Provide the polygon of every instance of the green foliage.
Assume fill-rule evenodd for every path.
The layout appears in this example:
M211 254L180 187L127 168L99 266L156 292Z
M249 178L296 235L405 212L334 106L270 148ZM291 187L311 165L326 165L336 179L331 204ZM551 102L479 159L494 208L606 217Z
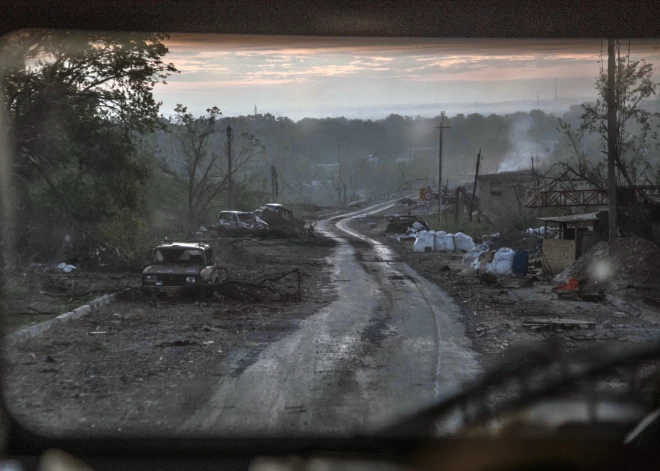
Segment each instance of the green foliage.
M158 235L152 231L145 218L139 216L133 211L122 211L112 217L104 220L99 224L99 229L105 236L109 246L115 253L109 254L103 258L111 263L120 264L121 268L132 269L140 269L146 258L146 254L149 249L158 243L159 239Z
M137 154L135 143L136 133L152 131L162 125L157 114L160 104L153 99L153 87L177 69L161 60L168 50L161 42L165 35L29 30L17 32L0 39L0 81L2 105L9 118L15 175L13 179L17 201L17 249L49 259L58 253L65 235L71 236L75 245L88 252L99 249L115 252L114 238L103 231L116 221L128 221L144 216L144 189L150 175L148 159ZM122 247L120 252L132 254L132 247Z

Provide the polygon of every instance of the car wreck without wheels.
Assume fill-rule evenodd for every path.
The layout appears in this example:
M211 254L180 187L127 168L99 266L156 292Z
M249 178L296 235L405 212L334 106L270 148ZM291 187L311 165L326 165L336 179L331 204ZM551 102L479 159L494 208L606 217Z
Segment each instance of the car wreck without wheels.
M253 212L235 211L221 211L218 216L217 222L215 228L219 235L222 235L230 233L245 233L266 231L269 230L269 224L263 220Z
M176 242L162 244L150 250L148 266L142 271L142 291L146 294L157 294L163 292L167 293L181 288L218 283L219 277L211 246L207 244Z
M388 221L385 231L389 233L405 233L409 227L417 223L422 226L422 229L429 230L429 227L427 223L417 215L393 215L386 217Z
M264 221L273 230L290 233L298 233L302 232L305 224L302 220L295 218L292 211L277 203L271 203L263 206L254 212L256 215Z

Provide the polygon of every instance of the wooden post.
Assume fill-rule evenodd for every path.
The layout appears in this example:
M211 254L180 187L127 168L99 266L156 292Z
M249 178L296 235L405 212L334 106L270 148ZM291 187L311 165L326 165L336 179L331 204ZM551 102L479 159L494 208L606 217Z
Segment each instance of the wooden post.
M473 186L472 195L473 200L474 200L476 192L476 190L478 179L480 165L481 153L481 149L479 149L476 165L474 184ZM472 203L471 203L469 207L469 220L471 223L472 219L472 212L474 211ZM480 222L480 217L478 213L478 222Z
M615 165L616 159L617 141L617 125L615 97L615 60L614 39L608 39L608 69L607 98L608 160L608 204L609 240L612 241L617 237L617 216L616 211L617 207L616 194L616 169Z
M460 186L456 188L455 193L454 217L454 221L457 225L459 221L460 201L460 192L461 188Z
M232 170L232 151L231 147L232 135L232 129L228 124L227 129L227 146L228 168L228 209L233 211L232 190L232 177L233 179Z
M440 126L435 126L439 131L439 157L438 180L438 221L440 221L442 210L442 169L443 147L443 129L449 128L449 126L444 126L444 120L445 112L441 110L441 121Z

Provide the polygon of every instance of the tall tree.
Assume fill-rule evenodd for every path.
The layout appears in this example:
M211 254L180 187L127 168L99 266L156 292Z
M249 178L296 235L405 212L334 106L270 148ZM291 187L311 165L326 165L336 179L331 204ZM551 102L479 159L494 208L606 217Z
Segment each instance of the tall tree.
M218 107L209 108L204 116L195 116L184 106L180 104L175 107L175 114L171 121L173 125L172 131L179 145L183 163L180 169L174 170L164 165L164 170L176 178L179 183L185 186L188 198L188 212L187 216L189 230L193 228L219 195L226 190L228 183L227 160L227 148L211 149L210 145L212 137L216 134L225 132L219 126L218 119L221 114ZM239 174L253 158L264 154L264 149L259 140L249 133L241 132L233 146L232 157L232 174Z
M617 184L636 185L650 183L649 179L653 173L648 155L653 147L658 147L657 120L660 114L644 108L644 101L657 94L658 83L653 81L653 65L643 60L631 60L628 53L621 57L621 41L616 41L616 61L614 99L616 111L616 155ZM602 67L594 85L599 96L595 103L583 103L579 126L576 128L564 120L560 120L560 129L570 149L570 156L555 164L555 170L560 174L565 174L600 188L607 188L607 169L606 160L608 141L607 70ZM588 135L598 135L600 142L599 155L590 154L583 142Z
M64 231L80 242L104 245L113 245L101 228L102 222L140 209L141 189L148 176L148 164L135 153L134 133L156 128L160 103L153 98L153 87L177 69L162 60L169 50L162 42L167 35L29 30L10 34L0 39L0 105L8 117L13 162L19 242L47 250Z

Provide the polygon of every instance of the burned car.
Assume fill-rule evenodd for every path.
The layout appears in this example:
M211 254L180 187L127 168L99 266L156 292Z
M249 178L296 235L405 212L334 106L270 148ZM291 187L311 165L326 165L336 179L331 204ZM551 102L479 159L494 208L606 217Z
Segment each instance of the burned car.
M142 292L151 293L165 291L169 289L202 284L210 284L219 282L218 272L211 246L207 244L171 242L173 243L164 243L150 250L148 266L142 271Z
M416 222L419 229L429 230L428 224L420 217L416 215L393 215L391 216L386 216L388 223L385 232L390 233L402 233L406 232L407 228L411 226L415 227Z
M254 212L273 229L294 230L302 229L304 225L304 221L295 218L291 210L287 209L283 205L275 203L271 203L265 205Z
M221 211L218 216L218 219L215 227L219 235L231 232L241 232L264 231L269 230L269 225L253 212L235 211Z

